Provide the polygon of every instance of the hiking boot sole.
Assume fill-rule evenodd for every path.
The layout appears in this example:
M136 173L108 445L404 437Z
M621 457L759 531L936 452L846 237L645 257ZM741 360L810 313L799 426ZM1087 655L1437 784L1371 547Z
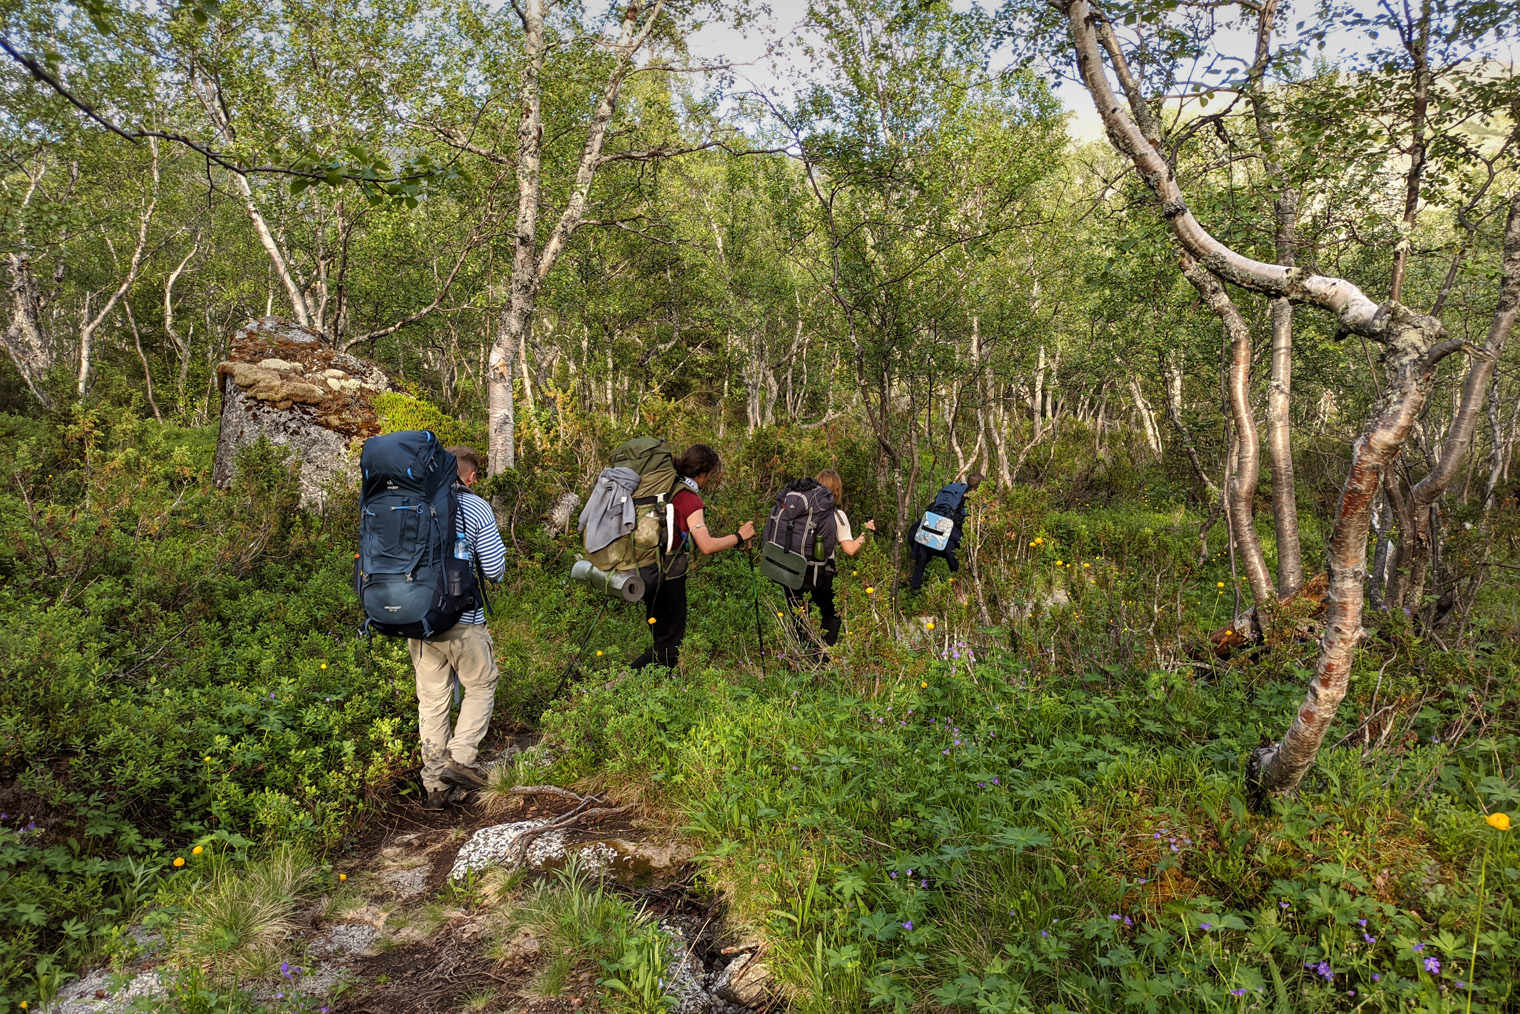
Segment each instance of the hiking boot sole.
M457 765L451 762L440 774L440 779L451 786L455 786L469 790L475 790L485 788L489 780L477 771Z

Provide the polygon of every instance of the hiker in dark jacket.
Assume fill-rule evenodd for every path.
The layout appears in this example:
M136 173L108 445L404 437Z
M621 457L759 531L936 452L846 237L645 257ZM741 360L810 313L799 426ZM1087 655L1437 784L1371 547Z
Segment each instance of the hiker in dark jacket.
M753 522L745 522L734 535L715 536L710 533L705 520L705 505L699 492L720 477L722 465L717 453L706 444L694 444L674 460L684 488L678 489L671 500L677 528L683 539L688 537L705 556L742 545L754 536ZM638 669L653 664L675 669L687 622L686 576L661 579L653 567L641 572L645 580L644 601L654 643L631 663L631 668Z
M807 608L804 597L808 597L819 610L825 648L834 646L840 634L842 621L835 608L833 582L837 569L833 552L823 567L809 568L804 584L797 589L783 587L794 626L799 640L805 642L808 636L803 621ZM867 532L875 532L875 520L866 520L859 537L855 538L842 505L842 478L836 470L826 468L815 477L815 481L829 490L836 506L834 513L837 537L836 548L853 557L864 547Z
M963 533L963 526L965 521L966 507L963 499L960 508L952 513L953 529L943 550L932 549L920 543L916 538L922 519L916 521L908 533L908 543L911 550L913 569L908 585L913 590L918 590L921 586L927 565L934 558L944 558L952 574L958 572L959 566L956 555ZM985 477L974 472L966 477L966 496L976 490Z

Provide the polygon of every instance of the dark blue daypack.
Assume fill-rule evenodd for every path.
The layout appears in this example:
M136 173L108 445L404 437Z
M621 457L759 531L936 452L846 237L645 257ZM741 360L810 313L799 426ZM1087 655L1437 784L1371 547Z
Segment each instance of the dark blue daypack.
M914 541L932 550L943 551L950 547L956 525L961 519L962 506L968 489L968 483L953 482L946 485L939 491L932 506L924 514L913 534Z
M937 495L931 510L942 515L959 514L966 494L968 490L968 484L963 482L952 482L944 486Z
M359 551L355 563L354 584L366 616L362 631L427 640L454 627L464 613L477 609L483 601L474 560L455 556L457 518L459 514L457 461L430 431L405 431L366 439L360 457L361 482Z

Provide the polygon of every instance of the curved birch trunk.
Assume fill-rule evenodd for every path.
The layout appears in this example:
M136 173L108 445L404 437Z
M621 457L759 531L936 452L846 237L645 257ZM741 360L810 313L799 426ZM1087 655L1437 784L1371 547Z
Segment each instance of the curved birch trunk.
M1355 650L1362 635L1363 592L1367 561L1367 536L1374 502L1384 469L1396 458L1426 400L1439 360L1462 346L1459 341L1443 340L1439 323L1396 304L1387 318L1395 334L1385 355L1388 386L1352 450L1349 474L1337 507L1329 548L1328 608L1314 676L1290 728L1279 743L1255 750L1247 763L1247 788L1258 810L1268 794L1294 791L1314 762L1346 691Z
M1259 628L1263 606L1275 600L1276 594L1255 526L1254 499L1260 476L1260 444L1250 397L1251 341L1248 326L1220 282L1185 254L1182 259L1183 274L1221 321L1231 349L1228 385L1231 413L1237 435L1237 467L1227 486L1229 505L1228 520L1231 537L1242 561L1257 609L1255 625Z
M1354 444L1348 478L1336 513L1329 553L1329 608L1314 676L1304 703L1282 741L1253 753L1247 773L1253 799L1259 806L1266 794L1292 792L1313 763L1344 694L1361 626L1368 526L1382 471L1397 457L1426 398L1438 362L1463 344L1448 340L1438 320L1412 311L1393 300L1379 306L1346 279L1315 275L1297 267L1260 262L1237 253L1212 236L1193 216L1165 157L1138 124L1154 120L1111 32L1088 0L1052 0L1068 21L1080 73L1115 148L1133 162L1182 248L1218 279L1276 298L1303 303L1334 313L1343 329L1384 343L1389 383L1363 433ZM1115 97L1102 62L1100 35L1128 96L1133 118Z

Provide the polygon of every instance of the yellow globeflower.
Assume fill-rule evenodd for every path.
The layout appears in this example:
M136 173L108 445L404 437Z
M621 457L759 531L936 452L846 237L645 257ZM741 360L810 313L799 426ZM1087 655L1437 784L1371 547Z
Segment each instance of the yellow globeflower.
M203 759L205 763L210 763L212 760L211 756L207 755Z
M1487 815L1486 821L1490 826L1502 832L1510 830L1512 826L1510 817L1502 811Z
M1058 559L1056 562L1056 567L1060 567L1064 565L1062 561Z
M176 857L173 861L172 865L177 868L183 866L185 862L184 857Z
M203 846L197 845L192 850L192 855L198 855L202 854L204 850Z
M925 688L925 690L928 686L927 682L922 682L921 680L921 688Z
M649 625L654 625L656 622L656 618L650 617L647 621Z
M337 876L340 882L344 882L347 880L347 876L345 873L341 873Z
M1090 563L1084 562L1082 566L1084 567L1082 568L1090 568Z
M783 612L779 611L778 610L776 614L778 618L782 618L783 616Z
M852 570L852 576L858 576L858 569L854 570Z
M931 631L935 629L936 625L933 621L926 623L926 630Z
M325 671L328 667L327 663L323 662L325 663L321 663L319 668Z
M604 653L600 650L599 649L596 653L597 658L598 657L602 657Z
M1039 545L1038 540L1034 540L1029 543L1030 547L1035 547Z
M871 595L869 594L874 594L875 589L871 586L867 586L865 590L866 594Z
M1216 587L1221 589L1225 587L1225 582L1220 581L1216 583Z

